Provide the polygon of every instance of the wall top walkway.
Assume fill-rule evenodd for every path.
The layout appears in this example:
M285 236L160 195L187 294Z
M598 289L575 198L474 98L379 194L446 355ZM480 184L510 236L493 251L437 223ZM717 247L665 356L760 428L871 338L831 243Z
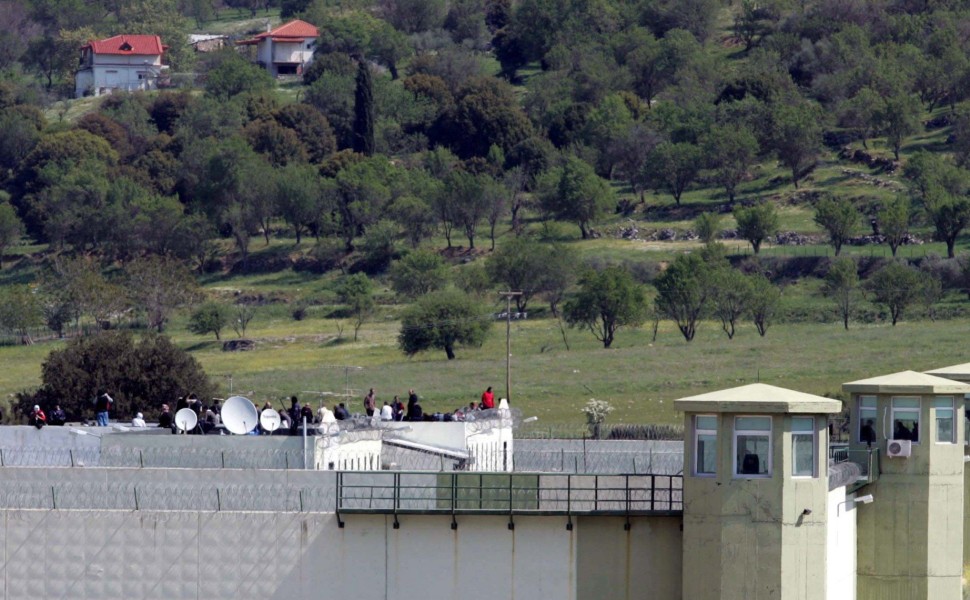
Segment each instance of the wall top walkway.
M683 510L683 477L679 475L601 475L501 473L419 473L385 472L373 473L343 472L337 474L337 513L405 514L591 515L617 516L652 515L680 515Z

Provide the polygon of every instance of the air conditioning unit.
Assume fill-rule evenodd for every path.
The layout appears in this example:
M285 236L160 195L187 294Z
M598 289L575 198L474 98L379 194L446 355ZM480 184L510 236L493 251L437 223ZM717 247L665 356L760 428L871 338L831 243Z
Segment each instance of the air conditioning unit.
M912 442L909 440L893 440L891 439L887 441L887 456L891 458L905 458L911 456L911 448Z

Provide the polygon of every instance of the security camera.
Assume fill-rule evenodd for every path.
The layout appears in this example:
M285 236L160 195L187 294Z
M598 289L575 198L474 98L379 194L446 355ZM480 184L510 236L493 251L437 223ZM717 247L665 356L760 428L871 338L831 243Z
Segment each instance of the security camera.
M855 498L855 503L870 504L875 500L872 494L868 494Z

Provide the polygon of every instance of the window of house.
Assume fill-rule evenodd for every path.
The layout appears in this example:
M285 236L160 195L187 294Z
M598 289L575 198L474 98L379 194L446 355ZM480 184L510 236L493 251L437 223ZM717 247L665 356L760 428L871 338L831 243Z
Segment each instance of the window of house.
M811 417L792 417L792 475L796 477L816 477L816 440L815 419Z
M694 450L694 476L711 476L716 475L717 417L713 415L695 415L694 430L695 439Z
M935 410L936 430L936 443L955 443L955 410L952 396L943 398L935 398L932 405Z
M903 440L910 440L915 443L919 443L920 398L916 397L894 397L892 400L892 418L893 435L892 439Z
M860 396L858 400L858 412L857 441L860 443L871 443L876 441L877 400L875 396Z
M771 477L771 417L765 416L735 417L734 438L734 447L736 459L734 475L744 477Z

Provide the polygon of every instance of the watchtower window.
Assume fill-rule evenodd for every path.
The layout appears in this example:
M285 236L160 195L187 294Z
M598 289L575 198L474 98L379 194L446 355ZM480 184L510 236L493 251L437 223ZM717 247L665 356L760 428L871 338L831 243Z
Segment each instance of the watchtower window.
M901 440L910 440L915 443L919 443L920 398L916 397L894 397L892 400L892 426L893 428L892 439Z
M866 443L870 444L876 440L877 396L859 396L858 401L858 410L857 441L860 443Z
M694 447L694 476L712 476L716 474L717 444L717 416L711 415L696 415L694 425L695 442Z
M792 476L797 477L817 477L816 466L816 436L815 419L811 417L793 417L791 426L792 436Z
M734 438L734 452L736 457L734 473L736 477L752 478L765 477L770 477L772 472L771 457L771 417L763 416L735 417Z
M955 432L955 411L953 397L942 397L933 399L933 407L935 410L936 434L936 443L956 443Z

